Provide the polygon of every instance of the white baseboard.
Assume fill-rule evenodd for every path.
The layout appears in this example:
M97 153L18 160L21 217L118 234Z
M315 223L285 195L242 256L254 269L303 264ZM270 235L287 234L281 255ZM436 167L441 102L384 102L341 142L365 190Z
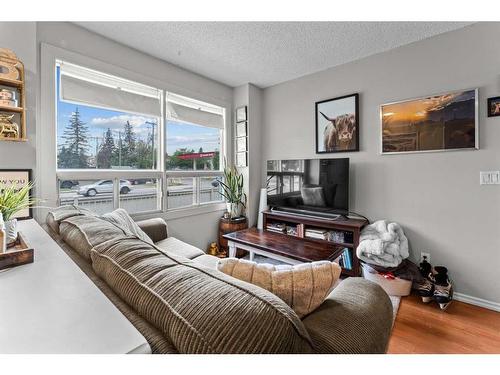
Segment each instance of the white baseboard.
M453 298L455 300L466 303L481 307L495 311L500 312L500 303L487 300L475 297L460 293L454 293Z

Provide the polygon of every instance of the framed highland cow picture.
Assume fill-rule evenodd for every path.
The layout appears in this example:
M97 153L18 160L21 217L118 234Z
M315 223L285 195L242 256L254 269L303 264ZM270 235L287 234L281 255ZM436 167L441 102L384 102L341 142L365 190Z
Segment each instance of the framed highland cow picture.
M358 107L359 93L344 96L326 100L315 103L316 131L316 154L342 152L359 151L359 122Z

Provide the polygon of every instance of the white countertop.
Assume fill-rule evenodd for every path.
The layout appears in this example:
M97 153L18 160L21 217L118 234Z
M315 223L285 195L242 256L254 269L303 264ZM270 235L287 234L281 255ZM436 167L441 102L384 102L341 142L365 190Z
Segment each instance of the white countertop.
M0 354L15 353L130 353L135 352L146 353L151 351L145 339L126 318L34 220L19 221L19 227L34 250L34 263L7 269L0 271Z

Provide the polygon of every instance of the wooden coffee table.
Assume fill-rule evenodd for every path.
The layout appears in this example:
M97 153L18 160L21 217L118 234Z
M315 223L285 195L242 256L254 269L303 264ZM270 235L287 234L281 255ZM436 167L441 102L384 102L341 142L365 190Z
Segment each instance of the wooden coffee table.
M344 250L344 248L327 243L308 241L283 234L275 233L251 228L244 230L230 233L223 236L228 242L230 257L235 257L237 248L245 250L250 253L250 260L253 260L254 254L258 254L290 264L298 264L306 262L325 260L333 261L341 255Z

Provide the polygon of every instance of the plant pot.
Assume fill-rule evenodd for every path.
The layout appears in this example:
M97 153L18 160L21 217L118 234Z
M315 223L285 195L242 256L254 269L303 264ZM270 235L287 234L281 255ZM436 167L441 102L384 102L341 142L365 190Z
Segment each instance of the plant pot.
M241 216L242 216L242 209L243 207L241 203L227 203L227 211L229 212L231 220L232 219L237 218Z
M5 221L6 243L8 245L16 241L18 237L18 223L17 219L10 219L12 220Z

